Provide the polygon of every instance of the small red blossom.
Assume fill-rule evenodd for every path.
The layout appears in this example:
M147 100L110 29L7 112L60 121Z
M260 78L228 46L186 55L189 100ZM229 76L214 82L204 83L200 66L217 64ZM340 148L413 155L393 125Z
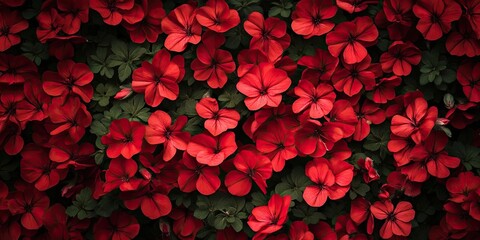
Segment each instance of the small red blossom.
M299 113L305 110L309 113L310 118L316 119L321 118L329 113L333 107L333 102L335 101L336 95L332 86L328 84L321 83L316 86L307 80L301 80L297 86L294 90L295 94L300 98L293 103L292 108L294 113Z
M21 215L20 222L22 226L26 229L31 230L35 230L40 228L43 224L43 216L48 207L49 207L50 201L48 197L45 193L38 190L32 186L22 183L16 185L17 191L13 192L11 198L7 201L8 208L12 215Z
M421 60L421 53L419 49L415 45L410 42L404 43L400 41L396 41L391 44L387 52L382 54L380 60L381 65L384 72L388 73L393 71L394 74L398 76L407 76L411 73L412 69L412 65L418 65Z
M328 20L335 16L337 11L337 7L329 0L301 0L296 4L295 10L292 14L292 28L295 33L303 36L307 39L315 36L319 36L323 35L327 33L333 29L335 25L333 22Z
M171 51L177 52L181 52L185 50L188 43L194 44L198 44L200 42L201 38L202 27L199 23L196 18L196 13L195 8L188 4L184 4L171 11L163 20L161 24L162 27L162 31L168 35L166 39L164 44L167 49Z
M337 6L343 10L344 10L351 14L354 13L363 11L367 9L369 4L370 5L374 5L378 4L378 0L336 0L336 2Z
M178 183L179 187L182 192L192 192L196 190L203 195L210 195L214 193L220 188L221 182L219 176L220 171L218 166L209 166L204 164L200 164L192 157L185 153L183 157L179 162L178 171Z
M148 120L148 124L145 130L145 139L148 143L153 144L163 144L164 150L163 155L163 159L167 161L171 160L175 155L178 150L186 150L188 142L190 138L190 133L182 131L186 124L188 120L186 116L179 116L173 125L171 118L167 113L160 110L158 110L151 114Z
M224 0L208 0L205 6L200 7L197 11L196 18L199 24L211 30L216 32L223 33L231 29L236 26L240 23L240 18L238 13L235 9L230 9L226 1Z
M126 208L130 210L134 210L140 208L144 216L148 218L153 220L168 215L172 209L172 205L161 184L157 184L154 182L150 182L150 184L143 188L137 191L122 192L120 197L124 197L123 202Z
M378 36L378 31L370 17L364 16L366 17L358 17L349 22L343 22L337 25L333 31L327 34L326 41L329 51L333 56L338 57L342 54L343 60L348 64L353 64L358 63L365 59L368 54L366 48L367 47L375 43Z
M142 9L145 14L144 18L139 22L132 24L125 21L123 25L129 33L132 42L137 43L142 43L146 40L151 43L153 43L157 41L160 34L162 33L161 24L162 19L166 16L165 10L163 9L163 5L162 1L148 0L142 0L141 5Z
M20 12L12 10L8 8L3 7L0 11L0 27L1 31L0 36L0 52L4 52L13 46L18 44L22 41L19 35L18 37L18 33L22 32L22 31L27 29L29 25L27 21L21 17Z
M112 159L106 172L105 173L105 182L103 186L104 192L108 193L117 188L121 191L130 191L138 189L142 183L142 179L135 178L135 174L137 173L138 167L137 163L131 159L125 159L121 157Z
M252 230L256 233L253 238L254 240L263 239L268 235L281 229L288 218L287 216L291 200L291 196L287 195L283 197L275 193L270 199L267 206L263 206L255 207L252 211L252 213L249 217L247 223Z
M255 151L247 150L241 150L233 159L233 164L237 170L229 171L225 178L225 185L228 189L229 193L235 196L244 196L250 192L252 185L252 181L255 182L262 192L266 195L266 189L267 187L266 180L270 178L272 174L272 166L270 160L266 157L262 155Z
M172 229L174 234L182 239L187 240L192 240L196 239L196 234L197 236L198 231L204 227L202 220L195 218L191 212L186 209L181 208L177 208L172 210L172 211L169 215L174 221Z
M265 154L271 161L272 167L275 172L280 172L285 166L285 161L292 159L297 156L297 151L295 147L295 142L294 135L289 132L283 124L273 122L269 124L264 128L258 131L256 135L256 149L261 152Z
M134 0L90 0L90 8L98 12L101 16L106 24L114 26L120 24L123 20L129 23L133 24L142 20L144 13L140 6L136 4Z
M315 84L319 80L326 81L330 80L331 77L337 67L339 61L337 57L333 57L328 51L321 49L315 49L315 56L302 56L298 61L299 65L307 67L302 73L301 80L308 80Z
M209 131L213 136L217 136L229 129L234 129L237 125L240 118L240 114L234 109L219 109L218 103L216 99L212 98L202 98L196 105L196 111L199 116L205 119L204 125L205 129Z
M395 87L399 86L402 82L401 78L397 76L393 76L389 77L385 77L380 79L376 84L373 90L372 97L371 99L376 103L382 104L387 102L395 98Z
M142 62L141 67L134 70L132 76L132 89L136 92L145 94L145 102L152 107L156 107L166 98L170 100L174 100L177 99L179 92L178 82L183 78L180 67L174 60L170 58L170 54L167 50L163 49L155 54L151 63L147 61Z
M466 97L472 102L476 103L480 103L480 63L476 63L472 61L469 61L462 64L457 70L457 80L462 86L463 91Z
M355 127L355 131L353 137L354 140L359 141L363 140L369 135L370 131L370 124L376 124L374 125L380 124L385 121L386 117L385 112L376 104L370 101L366 100L361 106L358 104L353 107L357 115L358 121Z
M353 166L345 161L334 161L332 162L324 158L317 158L306 164L305 173L315 184L306 187L303 194L303 198L307 204L313 207L320 207L324 205L327 199L337 200L345 196L350 188L350 184L353 178Z
M64 24L62 30L64 33L71 35L77 33L80 29L81 23L85 23L88 22L89 14L89 1L62 0L57 0L57 6L59 10L63 13L64 20Z
M63 133L67 134L70 138L70 142L76 143L82 138L85 133L85 129L91 125L92 119L90 114L85 105L80 102L79 98L68 98L64 104L60 99L55 99L58 101L52 101L52 103L48 109L50 120L53 124L51 127L50 134L54 136Z
M343 131L338 127L333 126L332 124L327 122L322 125L319 121L309 121L305 122L295 134L295 144L299 153L300 153L314 157L321 157L325 155L327 151L329 151L333 148L334 144L340 140L343 136Z
M456 1L446 0L419 0L413 7L413 13L420 19L416 27L422 34L426 40L432 41L441 38L443 34L448 33L451 29L451 23L459 19L462 14L462 10L460 6Z
M135 217L124 212L116 211L110 217L106 218L101 218L94 224L93 232L95 239L102 240L130 240L135 238L138 234L140 230L140 225L137 221Z
M11 85L14 84L18 84L26 82L33 80L37 78L37 68L35 64L27 58L21 55L17 56L8 54L0 53L0 83Z
M113 120L110 125L109 129L109 133L101 138L102 144L108 145L106 153L109 158L116 158L121 155L126 158L129 159L134 155L141 151L142 144L145 132L145 127L142 123L134 121L131 122L127 119L123 118L121 119Z
M368 90L372 90L375 85L375 74L371 68L371 57L367 55L363 60L359 62L354 64L350 64L344 63L342 68L338 68L332 77L332 81L333 85L337 91L344 92L347 96L351 97L359 93L363 89Z
M396 236L409 236L411 231L411 222L415 216L415 212L411 203L403 201L399 202L396 207L388 200L384 202L376 201L370 208L373 215L376 219L382 220L386 220L382 226L380 230L380 236L384 239L388 239L395 235Z
M251 71L243 76L236 85L238 90L243 94L246 95L245 104L249 110L258 110L266 106L271 107L278 107L282 99L282 93L286 91L291 85L291 80L285 71L275 68L273 64L269 63L261 63L258 67L254 67Z
M294 221L290 226L289 235L289 239L302 240L314 240L314 236L312 232L310 231L309 230L308 226L305 222L301 221Z
M196 158L199 163L204 164L211 166L219 166L222 162L236 151L237 147L235 140L235 133L226 131L218 136L213 136L208 133L203 133L193 136L188 144L187 149L188 154Z
M374 181L380 179L380 176L377 171L373 166L373 161L371 158L367 157L364 159L362 158L357 161L357 163L361 169L362 170L364 170L363 175L363 179L365 183L369 183L372 181Z
M364 222L367 221L367 233L371 234L373 233L374 225L374 218L370 210L371 204L365 198L361 197L357 197L351 202L350 213L350 217L352 221L359 225Z

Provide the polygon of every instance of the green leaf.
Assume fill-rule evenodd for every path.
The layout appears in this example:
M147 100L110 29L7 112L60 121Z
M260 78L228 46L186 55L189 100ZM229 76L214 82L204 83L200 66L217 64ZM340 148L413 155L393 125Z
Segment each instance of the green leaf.
M104 217L109 217L114 211L118 209L120 204L119 203L118 199L109 194L110 195L103 196L96 207L95 211L97 215Z
M113 40L111 44L111 51L116 55L121 57L125 59L128 59L128 53L129 53L127 45L125 42L117 40Z
M389 139L390 130L389 129L387 124L383 124L381 125L373 126L372 125L370 134L366 139L363 145L364 148L371 151L376 151L380 150L380 156L384 159L389 152L387 146Z
M122 63L118 68L119 81L120 80L122 82L129 78L132 73L132 69L130 65L126 63Z
M305 177L304 169L301 167L295 167L291 173L283 177L282 178L280 183L275 186L275 192L283 196L287 195L291 195L292 200L296 200L302 202L303 200L303 192L306 187L312 183L306 175Z

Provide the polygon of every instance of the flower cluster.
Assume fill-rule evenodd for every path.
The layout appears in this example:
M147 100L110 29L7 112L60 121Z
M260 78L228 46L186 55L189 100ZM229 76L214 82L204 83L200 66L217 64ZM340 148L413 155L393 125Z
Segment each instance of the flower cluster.
M256 240L373 239L479 239L480 233L480 0L198 0L176 1L142 0L0 0L0 239L122 239L252 239Z

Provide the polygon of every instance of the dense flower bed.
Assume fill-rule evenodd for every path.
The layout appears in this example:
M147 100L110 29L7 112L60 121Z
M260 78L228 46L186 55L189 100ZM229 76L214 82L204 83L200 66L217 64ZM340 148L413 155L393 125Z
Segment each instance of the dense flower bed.
M338 239L480 239L480 62L480 0L206 0L191 1L129 0L0 0L0 239L115 239Z

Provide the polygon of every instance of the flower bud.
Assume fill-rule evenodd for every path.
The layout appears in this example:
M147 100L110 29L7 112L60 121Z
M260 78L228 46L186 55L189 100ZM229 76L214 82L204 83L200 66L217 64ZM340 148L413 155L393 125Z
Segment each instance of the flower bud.
M129 87L121 87L121 90L115 94L114 99L121 100L128 98L133 92L131 88Z
M455 105L455 100L452 94L448 93L446 95L445 93L443 100L446 108L449 109L453 108Z

